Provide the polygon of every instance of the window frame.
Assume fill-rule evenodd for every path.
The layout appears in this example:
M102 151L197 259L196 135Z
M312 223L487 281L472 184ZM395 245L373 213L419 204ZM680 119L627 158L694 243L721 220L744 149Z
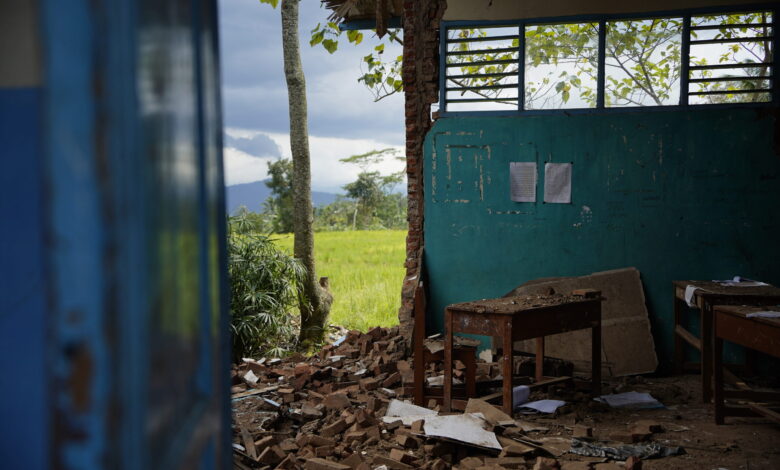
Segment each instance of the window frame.
M481 116L507 116L561 114L591 114L633 112L647 112L688 109L777 107L780 102L780 80L774 78L778 73L776 68L780 63L776 58L780 39L777 29L780 25L780 2L770 3L649 12L645 13L598 15L586 15L534 18L514 20L442 21L440 25L439 54L439 117ZM690 69L691 18L695 16L725 14L749 13L772 12L772 45L773 57L770 65L772 72L767 79L771 81L771 100L764 102L689 104L690 88ZM606 107L604 96L606 74L605 55L607 22L676 17L683 20L680 69L680 95L678 104L616 107ZM539 109L525 109L525 26L560 23L598 23L598 51L597 92L596 107L587 108ZM450 29L481 28L487 27L505 27L518 28L519 47L518 60L518 104L515 110L469 110L447 111L447 83L448 33Z

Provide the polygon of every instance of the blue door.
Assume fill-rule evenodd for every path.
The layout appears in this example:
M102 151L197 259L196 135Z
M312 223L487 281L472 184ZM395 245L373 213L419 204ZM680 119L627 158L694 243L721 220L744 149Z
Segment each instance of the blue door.
M0 461L4 469L221 469L230 465L229 348L227 321L224 191L222 164L216 8L214 0L39 0L7 0L0 13L23 25L1 35L33 50L36 76L25 84L0 85L0 145L12 147L14 166L0 180L2 262L0 266ZM23 60L3 50L2 66Z

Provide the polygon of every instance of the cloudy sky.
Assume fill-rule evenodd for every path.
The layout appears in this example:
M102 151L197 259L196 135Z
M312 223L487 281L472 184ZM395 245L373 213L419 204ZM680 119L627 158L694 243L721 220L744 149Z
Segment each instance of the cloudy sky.
M226 184L231 185L261 180L266 177L267 160L290 156L287 91L283 71L280 12L256 0L219 0L225 141ZM338 51L331 56L320 46L312 49L308 44L311 30L319 23L327 21L328 11L320 7L320 0L301 0L300 25L302 61L307 82L307 89L313 190L339 193L341 186L353 180L359 171L357 167L338 162L340 158L377 149L403 146L403 97L397 94L377 102L357 79L361 73L361 58L369 54L378 41L370 31L366 31L363 45L353 46L343 39ZM397 169L401 163L390 162L382 169L389 171ZM401 53L399 45L386 52L391 58Z

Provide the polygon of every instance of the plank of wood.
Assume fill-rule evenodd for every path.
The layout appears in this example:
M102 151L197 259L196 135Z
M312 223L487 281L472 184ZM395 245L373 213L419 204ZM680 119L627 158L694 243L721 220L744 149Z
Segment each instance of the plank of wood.
M550 378L546 377L542 381L529 385L529 388L532 390L538 388L557 384L573 380L571 376L563 376L559 377Z
M725 381L735 386L741 390L748 391L752 391L751 387L735 375L728 370L725 367L723 372Z
M692 346L701 351L701 343L700 339L696 337L680 325L676 325L675 329L675 333L687 342Z
M780 423L780 414L764 406L756 404L748 404L748 406L752 411L779 423Z
M250 434L244 426L240 426L240 432L243 443L249 457L254 460L257 460L257 454L255 445L254 440Z

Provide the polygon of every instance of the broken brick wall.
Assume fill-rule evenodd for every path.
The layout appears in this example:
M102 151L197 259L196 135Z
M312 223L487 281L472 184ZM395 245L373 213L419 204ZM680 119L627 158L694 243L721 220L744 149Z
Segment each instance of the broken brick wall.
M422 262L423 234L423 144L425 136L432 126L431 113L431 104L438 101L439 35L439 24L446 8L446 0L418 0L404 2L404 21L403 78L405 94L405 117L408 194L408 233L406 243L406 275L402 289L402 304L398 314L403 336L410 337L413 323L411 319L414 289L418 281Z

